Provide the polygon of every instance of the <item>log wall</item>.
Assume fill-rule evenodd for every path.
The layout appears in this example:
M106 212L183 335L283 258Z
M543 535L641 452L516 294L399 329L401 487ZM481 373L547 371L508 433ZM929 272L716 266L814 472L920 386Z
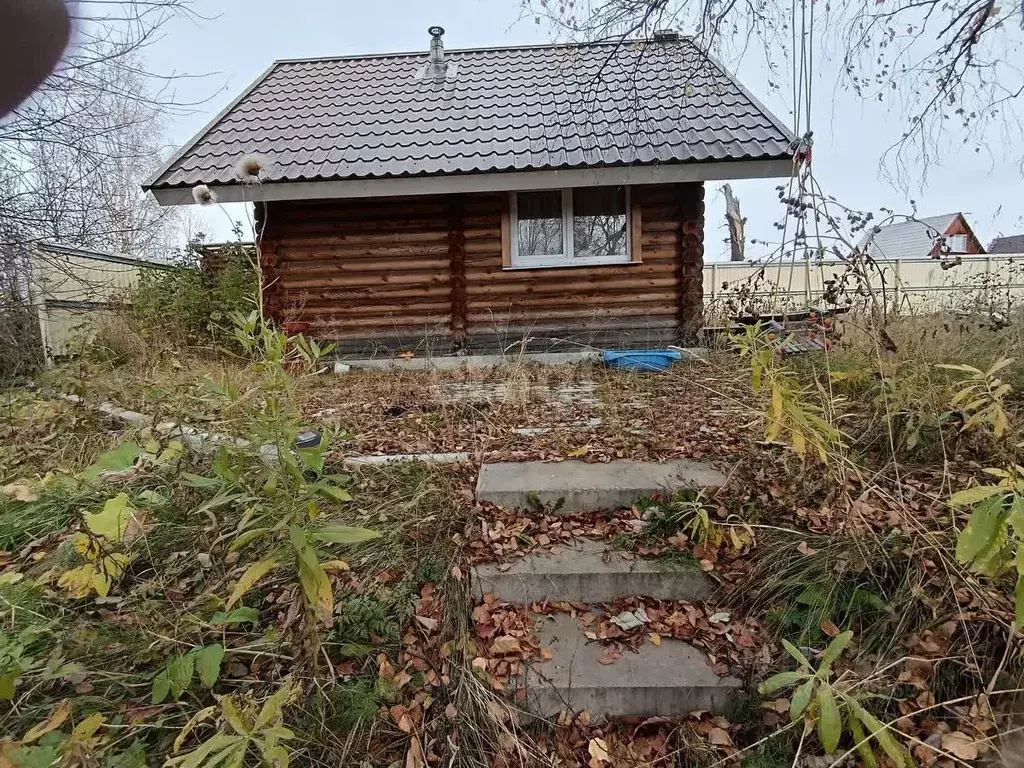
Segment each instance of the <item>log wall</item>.
M503 268L502 215L507 209L508 194L489 194L269 203L261 214L263 230L262 250L266 309L280 321L306 322L313 337L336 340L342 350L365 355L377 347L449 353L457 349L494 351L529 337L531 350L571 348L580 343L602 347L649 346L675 342L696 332L702 319L703 185L697 183L633 187L634 225L639 215L641 259L638 263L590 267L517 270Z

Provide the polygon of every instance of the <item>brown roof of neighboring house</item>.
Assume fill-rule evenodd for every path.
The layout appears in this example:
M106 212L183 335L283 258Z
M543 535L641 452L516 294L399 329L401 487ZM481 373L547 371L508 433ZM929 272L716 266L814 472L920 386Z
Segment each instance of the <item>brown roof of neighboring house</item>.
M790 158L792 134L727 72L686 37L668 41L548 45L446 51L446 75L438 81L425 76L427 52L278 61L159 172L148 184L153 189L236 183L234 167L241 155L259 151L273 163L265 181L355 180L433 175Z
M1024 253L1024 235L1013 235L994 238L991 242L987 250L991 254L1007 253L1016 254Z

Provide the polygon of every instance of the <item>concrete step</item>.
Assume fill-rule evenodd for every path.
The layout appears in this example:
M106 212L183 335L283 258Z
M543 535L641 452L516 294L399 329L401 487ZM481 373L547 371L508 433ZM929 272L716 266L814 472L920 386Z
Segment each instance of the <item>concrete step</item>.
M630 507L636 499L659 494L669 494L687 488L717 488L725 482L725 476L706 462L686 459L681 459L657 463L622 459L604 463L589 463L573 460L558 462L510 462L486 464L481 468L476 490L477 499L510 509L531 507L531 496L551 510L561 501L560 512L579 512Z
M695 566L691 569L675 565L667 566L655 560L625 559L620 552L610 551L606 554L606 542L581 539L574 548L561 550L557 555L546 552L518 559L506 564L484 564L475 567L473 583L478 598L489 592L508 602L529 603L546 600L591 603L607 603L621 597L637 595L661 599L696 601L707 598L713 590L713 583Z
M658 646L646 642L637 653L626 651L615 663L606 665L598 662L604 650L599 643L589 642L580 629L577 619L567 614L557 614L551 619L546 619L539 633L541 646L552 648L553 658L549 661L531 663L526 679L528 708L540 717L550 718L565 710L575 713L586 711L594 718L617 716L647 717L684 715L697 710L721 713L741 683L732 677L718 678L703 652L681 641L666 639Z

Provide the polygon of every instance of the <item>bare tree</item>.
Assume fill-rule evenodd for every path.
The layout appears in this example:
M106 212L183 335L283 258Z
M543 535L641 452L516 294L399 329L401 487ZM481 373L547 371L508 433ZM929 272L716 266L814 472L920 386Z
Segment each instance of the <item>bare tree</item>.
M138 184L159 159L162 122L169 113L186 108L174 99L173 77L155 75L143 68L143 54L165 22L177 14L191 14L190 0L81 0L73 6L76 34L54 73L32 95L0 123L0 215L5 219L5 244L22 244L49 237L95 247L142 255L158 238L164 215L139 192Z
M840 57L842 82L862 98L889 102L905 121L904 132L882 160L890 160L893 179L904 182L921 174L956 142L973 143L976 151L981 151L993 125L1004 128L1004 145L1020 138L1022 128L1015 111L1017 98L1024 92L1024 71L1019 67L1024 15L1021 3L990 0L852 0L848 3L804 0L520 0L524 12L553 25L559 36L577 40L621 39L647 35L659 28L675 28L691 33L699 44L730 61L762 52L772 86L789 90L800 131L806 130L807 122L799 119L810 110L810 80L799 76L818 47Z
M179 14L192 15L191 0L79 0L71 6L74 25L72 40L55 70L36 91L0 122L0 324L19 322L28 307L29 257L31 243L50 238L72 244L144 257L163 250L174 224L152 199L142 194L139 184L160 160L163 121L171 114L189 109L174 98L173 85L176 75L157 75L143 68L145 51L168 20Z

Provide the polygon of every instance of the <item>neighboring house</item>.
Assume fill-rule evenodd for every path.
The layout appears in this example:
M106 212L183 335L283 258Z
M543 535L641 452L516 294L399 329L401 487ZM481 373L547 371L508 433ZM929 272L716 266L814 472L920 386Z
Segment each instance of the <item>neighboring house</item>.
M127 257L83 248L44 242L33 247L30 256L31 262L30 301L38 316L41 341L48 361L79 352L79 342L87 338L94 323L125 300L138 281L142 269L173 269L169 264Z
M988 254L1024 254L1024 235L1013 235L994 238L991 242L987 250Z
M221 202L255 201L267 309L280 321L308 323L310 334L337 340L346 352L417 347L440 351L505 347L527 336L538 346L582 343L602 346L649 345L692 339L701 326L705 180L790 176L793 138L783 124L689 39L658 32L652 40L444 51L439 28L432 28L431 52L278 61L151 179L147 186L162 205L192 204L195 185L207 184ZM253 151L270 161L259 185L240 184L235 164Z
M862 238L857 247L866 250L872 258L879 260L897 260L928 259L938 257L943 251L943 242L948 248L948 253L955 255L983 255L987 253L961 212L939 215L872 228Z

